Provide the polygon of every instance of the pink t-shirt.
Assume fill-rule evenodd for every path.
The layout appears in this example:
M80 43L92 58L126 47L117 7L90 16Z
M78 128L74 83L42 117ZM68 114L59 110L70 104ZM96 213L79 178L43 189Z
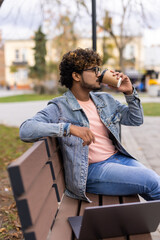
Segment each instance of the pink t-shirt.
M100 119L99 115L98 114L97 109L95 105L91 99L89 99L89 101L78 101L80 105L84 111L89 121L90 126L90 130L94 133L95 137L95 143L91 143L89 146L89 163L93 163L98 162L105 160L117 152L117 151L110 138L109 137L109 131L104 125Z

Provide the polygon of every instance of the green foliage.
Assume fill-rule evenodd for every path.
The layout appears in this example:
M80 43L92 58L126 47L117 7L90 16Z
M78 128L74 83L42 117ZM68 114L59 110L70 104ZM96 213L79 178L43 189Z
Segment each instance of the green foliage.
M21 141L19 137L19 129L17 128L0 125L0 139L1 137L0 146L0 169L4 169L9 163L18 157L24 152L28 149L31 144L27 144Z
M12 65L10 67L10 72L12 73L16 73L18 70L16 66Z
M59 74L58 73L58 63L56 62L49 61L48 63L47 61L47 65L46 68L47 66L46 70L47 68L47 73L50 73L48 74L53 73Z
M105 29L110 32L112 28L112 19L109 15L109 12L107 11L105 11L105 15L103 24Z
M65 93L68 89L67 88L63 86L59 86L58 88L58 92L60 95Z
M76 35L74 32L74 20L70 19L70 14L68 11L66 15L61 15L59 19L59 21L56 27L60 32L60 34L55 38L53 42L54 46L57 50L56 55L57 55L59 59L68 51L73 49L76 47L77 39Z
M109 32L113 31L112 30L112 19L113 18L109 17L109 13L107 10L105 13L105 17L103 19L103 26L105 30L104 33L102 46L103 48L103 60L102 64L107 64L107 63L110 58L115 59L115 57L113 53L113 51L115 47L114 43L113 45L113 40L111 43L111 38L106 36L105 35L106 31Z
M45 57L47 52L46 51L46 40L45 35L42 31L40 26L38 30L35 33L34 42L35 40L35 47L33 48L34 52L34 56L35 62L34 66L29 68L30 72L29 73L29 77L34 78L41 80L45 78L46 74L46 62Z
M114 46L113 44L108 42L109 38L108 39L105 35L103 38L103 60L102 64L107 64L108 60L111 58L115 58L114 53L113 55Z

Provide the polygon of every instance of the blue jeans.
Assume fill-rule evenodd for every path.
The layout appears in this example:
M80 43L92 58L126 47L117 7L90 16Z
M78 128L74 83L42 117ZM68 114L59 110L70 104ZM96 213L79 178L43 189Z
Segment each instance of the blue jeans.
M124 155L118 152L109 158L107 160L95 163L89 165L86 191L91 193L107 195L130 195L137 194L141 195L144 199L149 200L156 200L160 199L160 176L156 174L153 170L147 168L139 162L134 159Z

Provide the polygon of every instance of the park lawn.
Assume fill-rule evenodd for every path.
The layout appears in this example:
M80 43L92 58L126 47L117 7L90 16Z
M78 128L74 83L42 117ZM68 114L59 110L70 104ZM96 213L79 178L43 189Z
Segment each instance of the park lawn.
M144 114L144 116L160 116L160 103L142 103Z
M44 94L46 95L30 94L22 94L24 95L19 95L4 97L0 97L0 103L18 102L34 101L47 100L51 100L51 99L56 97L61 95L59 94L48 95Z
M31 146L31 144L22 142L19 137L19 129L15 127L9 127L2 125L0 125L0 164L0 170L5 168L10 162L20 156L24 152Z
M8 176L7 169L8 164L21 155L33 144L29 143L26 143L22 142L19 138L19 129L14 127L9 127L2 125L0 125L0 220L1 218L0 225L0 239L7 240L22 240L23 238L21 227L18 216L15 201L12 192Z

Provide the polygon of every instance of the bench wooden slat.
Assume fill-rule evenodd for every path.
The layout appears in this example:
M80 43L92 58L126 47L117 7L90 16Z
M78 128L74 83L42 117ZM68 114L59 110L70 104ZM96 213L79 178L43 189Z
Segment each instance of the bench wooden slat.
M59 173L63 167L62 168L62 164L59 158L59 152L57 149L56 152L55 151L50 159L50 161L51 161L54 172L54 176L56 179Z
M46 240L49 230L49 229L53 222L55 215L57 211L58 205L56 198L55 190L56 189L52 188L51 189L46 200L44 205L42 208L38 218L35 224L31 227L25 230L24 233L25 240Z
M103 196L102 199L102 205L106 205L119 204L119 197L115 196Z
M120 236L122 237L117 237L104 239L102 240L127 240L125 236Z
M76 216L78 211L78 207L79 201L75 199L70 198L65 195L64 196L62 200L62 204L60 206L59 212L58 212L55 223L54 223L52 231L50 236L50 240L66 240L64 239L71 240L72 238L72 231L67 219L71 216Z
M55 182L56 182L59 194L60 199L61 199L64 193L65 188L64 173L62 168L61 171L59 173Z
M128 203L139 202L140 200L138 196L139 195L130 195L128 196L123 196L122 199L122 203Z
M152 240L151 234L149 233L145 233L147 234L143 234L131 235L129 236L129 240Z
M50 167L47 163L41 170L39 174L35 180L32 184L32 185L25 194L20 197L16 199L18 211L19 211L21 221L22 225L24 228L28 227L35 222L38 215L42 206L45 202L46 198L47 197L49 192L52 187L52 183L53 183Z
M35 177L37 176L44 164L48 159L48 158L44 141L41 141L37 142L15 161L10 164L8 168L9 175L10 177L12 188L15 196L19 196L25 192L30 186Z
M129 240L152 240L151 234L149 233L145 233L147 234L143 234L131 235L129 236Z
M144 235L141 234L139 235L133 235L129 237L129 240L152 240L152 238L150 234L142 234Z
M56 139L57 138L52 137L51 139L51 137L47 137L46 139L47 141L47 145L49 146L47 146L49 149L50 157L52 157L57 150L57 147L58 143Z

